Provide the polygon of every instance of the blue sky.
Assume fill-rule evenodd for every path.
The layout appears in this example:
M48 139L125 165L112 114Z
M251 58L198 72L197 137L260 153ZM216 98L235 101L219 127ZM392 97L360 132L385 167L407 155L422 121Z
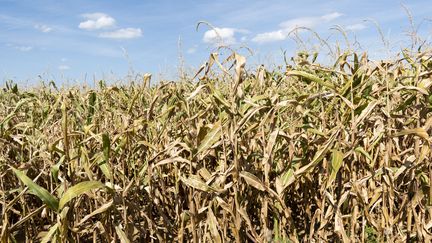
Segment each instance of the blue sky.
M86 0L65 1L43 0L34 1L28 0L18 1L0 0L0 77L3 82L9 79L24 83L35 83L40 79L74 83L91 82L95 79L119 79L126 76L132 69L136 73L152 73L155 78L175 78L181 55L187 68L197 67L205 61L218 44L222 43L236 48L247 46L254 52L248 59L250 65L261 63L278 63L282 58L282 52L287 50L287 55L293 55L295 51L302 48L294 40L290 30L298 26L310 27L331 42L341 40L341 35L331 27L338 25L345 29L352 40L356 38L361 46L354 46L381 56L384 49L377 31L372 21L364 21L367 19L376 21L380 26L392 49L396 50L405 45L409 39L406 34L410 24L401 3L410 10L416 24L420 24L419 33L427 40L432 32L432 5L424 1L365 1L343 0L317 1L248 0L232 1L225 0L215 1L199 0L171 1L140 1ZM216 32L203 25L196 31L196 24L200 21L207 21L216 28ZM306 48L313 48L319 42L315 41L308 42L308 34L300 32L304 36Z

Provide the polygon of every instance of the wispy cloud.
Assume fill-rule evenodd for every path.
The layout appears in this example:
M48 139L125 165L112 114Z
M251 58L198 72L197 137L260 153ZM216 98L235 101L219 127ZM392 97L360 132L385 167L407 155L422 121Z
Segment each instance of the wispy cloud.
M299 27L313 28L323 23L331 22L343 15L337 11L332 13L320 16L295 18L281 23L279 25L280 29L274 31L261 33L253 37L252 41L260 43L279 41L287 39L290 32Z
M338 18L342 16L344 14L342 14L338 12L332 12L334 13L327 14L320 17L320 19L322 19L328 22Z
M27 52L33 50L33 47L31 46L23 45L7 44L6 45L6 46L22 52Z
M104 32L99 35L99 37L103 38L118 39L130 39L137 38L142 36L142 30L139 28L124 28L109 32Z
M217 45L218 44L223 44L230 45L235 44L237 43L236 34L237 33L248 33L248 31L247 30L231 28L220 28L216 27L215 29L209 30L204 33L203 40L206 43Z
M86 20L82 22L81 21L78 27L81 29L90 30L94 30L110 28L115 26L116 22L116 20L112 17L104 13L86 13L88 14L83 14L82 17Z
M46 25L42 24L38 24L34 25L34 27L35 29L44 33L48 33L52 31L53 29L50 27Z
M32 46L16 46L15 48L20 51L25 52L31 51L33 48Z
M344 28L347 30L352 31L357 31L362 30L367 28L368 27L364 24L359 23L359 24L348 25Z

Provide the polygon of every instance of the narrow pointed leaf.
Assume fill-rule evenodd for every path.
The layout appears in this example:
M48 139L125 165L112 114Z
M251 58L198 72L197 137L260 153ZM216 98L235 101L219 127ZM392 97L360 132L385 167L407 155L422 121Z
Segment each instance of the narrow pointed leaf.
M74 198L93 189L97 189L105 187L104 186L104 184L98 181L85 181L71 187L65 192L60 200L59 205L59 209L62 209L65 205L67 203Z
M58 223L57 223L53 225L41 240L41 243L47 243L51 241L52 242L55 242L50 240L52 240L52 239L58 228Z
M186 185L199 190L207 192L215 192L216 190L205 183L197 178L192 177L188 178L181 177L180 180Z
M245 179L246 183L257 189L261 191L265 191L265 188L263 184L259 178L252 174L246 171L241 171L239 175L244 179Z
M22 172L14 168L12 168L12 169L18 178L29 188L31 193L35 195L44 202L47 206L56 211L57 211L59 203L57 199L52 195L44 188L40 186L35 183L28 177Z
M368 104L368 105L361 113L357 118L355 121L355 126L358 126L370 113L375 107L375 106L379 104L379 102L378 101L374 101Z
M113 200L112 200L107 203L101 206L97 209L91 213L85 216L78 224L79 225L83 224L85 222L92 217L96 215L104 212L111 208L112 204L113 204Z
M119 238L121 243L130 243L130 241L127 237L125 233L121 228L120 226L116 226L115 229L117 234Z
M418 136L426 140L429 140L429 136L425 129L420 127L421 128L407 129L406 129L402 131L396 133L395 136L412 135L410 134Z
M332 83L326 82L320 78L312 74L302 71L293 70L286 73L289 76L298 76L305 79L309 80L316 83L320 85L331 89L334 90L336 89L334 85Z
M301 175L312 169L316 166L318 165L318 164L324 157L330 148L334 141L336 137L336 136L339 132L340 131L336 131L328 140L324 147L318 151L317 152L311 162L297 170L296 170L294 174L297 176Z
M222 242L217 226L218 226L218 222L211 208L209 208L207 218L210 230L210 232L213 238L212 240L217 243L221 243Z
M99 166L103 173L108 179L112 180L113 178L111 170L111 167L109 166L110 150L110 140L108 134L104 134L102 135L103 149L103 159L99 164Z
M354 150L357 152L362 154L371 162L373 160L370 154L366 151L365 151L363 147L358 147Z

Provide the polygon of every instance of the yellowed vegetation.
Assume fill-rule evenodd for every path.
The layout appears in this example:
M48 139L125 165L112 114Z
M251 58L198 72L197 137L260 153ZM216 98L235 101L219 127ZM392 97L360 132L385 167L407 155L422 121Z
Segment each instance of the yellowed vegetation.
M235 53L221 63L214 53L193 80L183 80L149 86L149 75L133 85L108 87L102 80L97 88L84 90L72 88L57 90L51 85L32 91L24 91L9 82L0 93L0 178L1 242L25 241L60 241L137 242L160 241L225 242L266 241L287 242L430 241L432 224L431 151L431 85L432 66L431 53L427 51L412 52L402 51L399 59L388 62L369 61L366 54L342 53L333 65L323 66L314 62L313 57L303 53L294 58L294 65L268 70L261 66L256 70L245 69L245 58Z

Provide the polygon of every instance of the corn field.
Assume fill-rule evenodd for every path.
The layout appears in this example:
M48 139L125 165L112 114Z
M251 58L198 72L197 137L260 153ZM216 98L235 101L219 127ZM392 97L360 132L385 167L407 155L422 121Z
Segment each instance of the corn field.
M52 83L23 91L15 83L7 82L0 92L0 178L1 242L250 242L399 242L432 240L432 173L430 136L432 123L432 53L428 50L403 50L392 61L372 61L366 53L344 52L327 65L317 63L316 55L300 52L291 62L269 71L263 65L255 69L246 66L246 58L235 52L223 61L215 52L193 77L150 85L151 76L147 75L128 85L109 86L103 81L93 88L58 88Z

